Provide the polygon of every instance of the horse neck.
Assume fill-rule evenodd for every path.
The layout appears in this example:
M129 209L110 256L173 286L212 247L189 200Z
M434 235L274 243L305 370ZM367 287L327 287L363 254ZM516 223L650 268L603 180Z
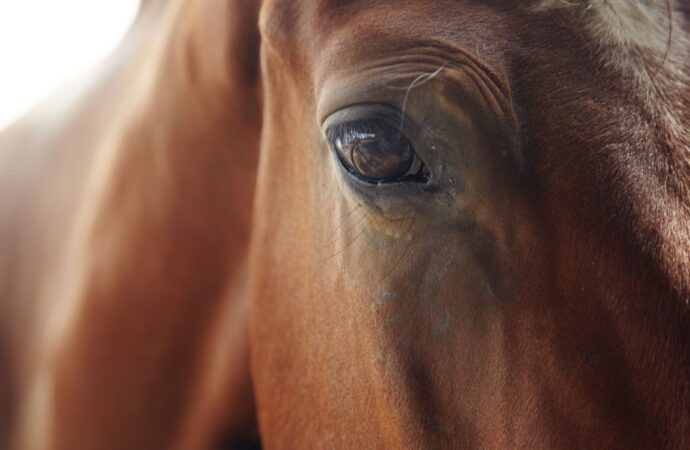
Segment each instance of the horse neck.
M201 205L212 203L225 196L224 217L221 221L232 222L242 229L248 228L260 129L259 89L257 61L247 56L258 48L258 32L251 21L243 25L246 11L255 7L253 3L243 2L173 0L169 2L150 1L143 6L139 17L119 50L124 53L116 88L122 95L116 104L102 106L112 109L111 121L102 124L103 137L91 175L93 182L88 187L95 212L92 222L92 234L97 235L104 228L114 228L112 223L120 222L117 239L125 249L128 233L187 216ZM248 48L244 51L236 51L238 46ZM220 186L216 177L225 179ZM245 39L239 44L238 35Z
M251 141L250 148L258 144L260 118L258 53L259 39L256 22L246 19L258 15L258 2L194 1L169 1L149 0L144 2L137 21L123 45L133 49L127 57L130 68L120 104L116 106L122 127L114 127L121 138L140 133L142 126L159 152L174 158L177 143L168 141L170 137L181 134L202 134L209 139L209 129L221 124L226 131L234 133L236 139ZM249 155L243 165L253 167L256 155ZM124 153L128 152L127 144L118 149ZM215 144L222 146L228 143L221 139Z

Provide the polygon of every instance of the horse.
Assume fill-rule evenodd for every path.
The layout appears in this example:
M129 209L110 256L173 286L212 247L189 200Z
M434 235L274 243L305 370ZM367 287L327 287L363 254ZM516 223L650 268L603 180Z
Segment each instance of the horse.
M65 88L4 132L0 142L0 449L202 449L260 443L265 448L689 448L690 438L690 5L687 1L549 0L262 0L144 0L138 18L119 48L92 75Z

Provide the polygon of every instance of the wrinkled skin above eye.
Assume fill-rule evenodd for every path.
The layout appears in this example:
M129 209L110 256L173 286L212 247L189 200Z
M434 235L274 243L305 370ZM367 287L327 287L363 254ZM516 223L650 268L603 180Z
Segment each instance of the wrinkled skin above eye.
M375 122L360 122L347 124L329 132L329 140L333 149L343 164L360 176L373 181L382 182L398 179L406 175L415 161L415 154L409 141L399 133Z

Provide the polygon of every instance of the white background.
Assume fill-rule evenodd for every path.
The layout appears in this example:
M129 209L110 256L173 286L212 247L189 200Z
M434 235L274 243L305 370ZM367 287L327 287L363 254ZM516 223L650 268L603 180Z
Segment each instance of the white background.
M63 82L82 73L94 66L116 47L136 15L139 0L0 0L0 130L52 92Z

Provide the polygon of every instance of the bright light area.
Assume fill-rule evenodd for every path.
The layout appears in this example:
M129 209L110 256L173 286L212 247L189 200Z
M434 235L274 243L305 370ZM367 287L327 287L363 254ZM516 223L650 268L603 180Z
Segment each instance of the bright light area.
M140 0L0 0L0 130L56 89L60 84L92 68L117 46L135 17Z

